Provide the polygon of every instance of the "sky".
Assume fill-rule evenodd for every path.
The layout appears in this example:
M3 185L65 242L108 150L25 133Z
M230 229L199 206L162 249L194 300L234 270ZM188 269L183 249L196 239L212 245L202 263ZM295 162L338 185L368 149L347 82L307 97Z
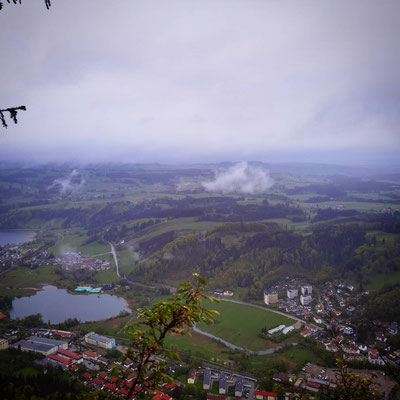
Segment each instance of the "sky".
M22 0L22 5L5 3L0 13L0 109L23 104L28 110L19 113L17 126L10 122L7 130L0 127L0 160L65 161L169 162L174 163L257 160L268 162L290 161L331 162L350 164L397 163L400 152L400 1L340 0L120 0L113 2L102 0L52 0L52 7L47 11L43 0Z

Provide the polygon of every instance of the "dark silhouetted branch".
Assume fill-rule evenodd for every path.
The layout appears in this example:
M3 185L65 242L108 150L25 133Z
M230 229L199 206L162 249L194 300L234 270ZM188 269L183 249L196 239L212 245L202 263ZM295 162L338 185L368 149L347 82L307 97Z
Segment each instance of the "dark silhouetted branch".
M13 107L5 109L0 109L0 120L2 124L3 127L6 128L8 127L5 117L5 115L8 111L10 119L12 119L16 125L18 123L17 116L18 111L21 110L25 111L26 109L26 107L22 105L22 106L17 107Z
M51 6L51 0L44 0L46 8L49 10ZM7 1L10 5L11 3L16 4L21 4L21 0L7 0ZM3 2L0 1L0 11L3 7Z

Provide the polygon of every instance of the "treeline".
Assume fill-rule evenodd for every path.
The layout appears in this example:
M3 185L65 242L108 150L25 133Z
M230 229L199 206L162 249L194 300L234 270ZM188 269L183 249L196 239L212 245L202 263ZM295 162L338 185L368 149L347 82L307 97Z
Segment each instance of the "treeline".
M355 275L364 269L365 263L359 256L358 249L364 245L372 251L376 250L367 240L365 231L359 224L333 225L317 225L310 235L305 235L273 225L251 224L237 223L224 225L206 234L188 234L175 239L138 265L133 274L134 279L145 281L162 281L168 279L185 279L194 271L198 271L203 276L210 280L210 286L242 287L248 289L252 296L260 296L265 285L280 276L305 275L315 280L331 279L334 275L341 276L348 274ZM385 261L388 265L392 262L393 254L389 252Z

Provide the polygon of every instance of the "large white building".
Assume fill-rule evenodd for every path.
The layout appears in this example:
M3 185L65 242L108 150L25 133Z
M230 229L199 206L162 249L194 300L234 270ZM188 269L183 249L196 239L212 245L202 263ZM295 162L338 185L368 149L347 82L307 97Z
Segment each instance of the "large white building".
M300 295L300 302L303 306L307 306L311 304L312 298L310 295Z
M301 286L301 292L304 296L309 295L313 294L312 293L312 286L310 285L303 285L305 286Z
M277 303L278 301L278 293L276 292L269 292L265 291L264 294L264 303L268 305L271 304Z
M91 344L95 346L100 347L107 349L111 349L115 347L115 339L106 337L106 336L99 335L93 332L89 333L89 334L85 335L85 342L89 344Z
M298 296L298 289L289 289L288 287L287 292L287 296L289 299L293 299Z

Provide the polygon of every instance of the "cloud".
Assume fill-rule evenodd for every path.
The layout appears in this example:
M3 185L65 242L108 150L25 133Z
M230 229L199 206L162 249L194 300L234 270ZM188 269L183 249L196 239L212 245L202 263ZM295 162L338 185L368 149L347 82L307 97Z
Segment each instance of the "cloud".
M210 192L223 193L232 193L253 194L265 192L267 190L274 184L273 180L270 176L268 171L261 168L249 165L245 162L233 166L224 171L217 173L213 181L203 182L202 184L205 189Z
M49 189L55 188L59 190L60 194L64 195L69 194L81 188L85 184L85 180L80 174L77 169L73 169L71 173L67 177L55 179L51 186L49 186Z
M299 152L333 150L341 152L347 149L359 154L364 151L400 150L400 73L400 46L399 1L356 0L352 1L338 0L291 2L256 0L150 1L122 0L111 6L106 0L86 1L55 2L49 12L35 2L26 1L20 6L6 5L0 14L0 44L5 61L0 64L0 107L24 104L28 109L0 140L0 159L33 158L44 160L120 161L121 157L132 162L166 159L173 162L201 160L206 157L223 160L228 153L236 159L254 159L253 155L267 149L273 154L283 150Z

